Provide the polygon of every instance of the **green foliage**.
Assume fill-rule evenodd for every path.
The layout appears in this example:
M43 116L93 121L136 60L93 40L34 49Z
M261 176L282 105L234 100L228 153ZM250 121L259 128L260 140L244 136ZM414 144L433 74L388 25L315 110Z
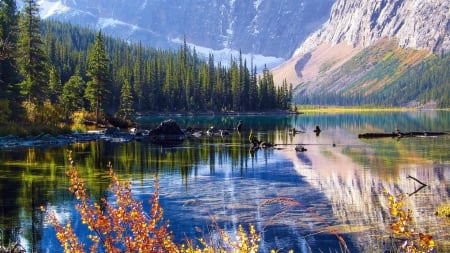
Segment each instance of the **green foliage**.
M9 106L9 100L5 99L0 99L0 125L3 125L5 121L6 122L7 122L12 112Z
M128 80L125 80L121 91L121 101L120 105L119 114L121 115L124 120L129 118L130 117L134 114L133 105L133 97L131 88L130 84Z
M44 44L41 37L40 30L39 8L36 0L25 0L25 7L20 17L20 35L18 43L18 50L19 54L18 59L20 72L23 77L23 81L21 82L22 92L28 99L30 102L42 104L48 96L48 58L43 49Z
M61 99L64 110L67 116L71 114L76 111L83 110L83 95L86 84L80 75L77 73L69 79L64 85Z
M96 123L98 123L100 110L102 111L105 102L110 91L108 85L110 84L109 61L101 32L98 32L93 46L89 51L87 67L87 76L91 78L91 80L87 82L87 87L85 93L85 97L89 100L91 109L95 110L96 114Z
M49 96L52 103L59 103L60 101L63 89L63 86L61 82L60 78L56 69L53 65L50 69L49 76L49 90L50 96Z
M31 120L41 117L37 110L49 100L52 105L61 104L63 110L56 116L59 120L62 114L68 120L73 112L83 110L95 113L97 123L101 114L116 115L117 113L127 118L135 112L187 112L210 111L218 112L231 111L252 111L285 109L291 99L292 93L286 92L286 85L279 89L275 88L271 74L266 69L260 79L257 74L256 67L251 66L251 73L241 55L238 59L230 58L230 68L223 67L221 63L215 63L212 54L206 61L199 58L195 49L188 47L185 41L178 51L168 51L145 47L140 43L136 45L108 37L103 36L101 32L96 33L88 29L53 21L41 21L38 14L39 7L36 0L26 0L19 17L13 0L0 1L0 81L2 118L10 116L17 122ZM81 90L85 91L84 96L79 95Z
M398 48L394 41L374 45L363 50L333 73L332 77L327 82L331 88L327 90L328 85L314 94L307 96L297 95L296 102L307 104L338 105L343 106L361 106L365 105L389 107L404 106L419 106L429 103L436 103L438 108L450 108L450 66L450 54L436 55L429 56L425 51Z
M19 79L16 57L18 34L18 16L16 8L16 4L14 0L2 0L0 3L0 91L0 98L2 101L1 115L9 112L7 111L12 110L20 104L20 89L18 85ZM8 109L4 106L8 103Z
M273 85L272 75L263 78L264 88L259 85L256 68L250 73L245 62L241 59L230 58L230 69L224 68L220 62L215 65L214 58L211 54L206 62L199 59L195 49L190 48L185 44L176 52L159 50L145 47L140 43L136 45L102 36L102 39L107 55L111 56L109 63L110 82L106 89L109 93L107 98L101 106L106 111L112 114L120 111L121 93L124 80L129 80L133 98L133 110L138 112L163 111L213 111L217 112L234 110L235 111L256 111L270 109L282 109L285 104L278 104L279 98L278 90L274 87L270 90L265 89L268 84ZM44 32L49 38L47 48L56 47L52 62L60 73L61 80L64 84L75 71L76 65L80 66L80 75L85 81L90 75L91 64L87 64L92 54L92 49L89 56L85 54L86 48L93 48L96 38L89 30L48 20L44 28ZM261 108L261 101L268 101L267 98L261 99L260 94L268 95L272 103L265 102ZM97 106L91 105L90 110L94 111ZM94 102L92 95L89 101Z

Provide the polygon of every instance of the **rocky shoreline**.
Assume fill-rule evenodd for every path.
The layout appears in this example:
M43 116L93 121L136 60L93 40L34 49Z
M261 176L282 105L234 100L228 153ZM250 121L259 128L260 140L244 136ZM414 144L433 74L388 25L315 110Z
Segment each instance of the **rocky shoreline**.
M14 136L10 135L8 136L0 137L0 150L5 149L12 149L32 147L40 147L63 146L78 143L94 141L103 139L113 141L129 141L133 139L131 135L125 133L118 135L117 134L111 135L104 133L73 133L71 134L67 134L55 136L48 134L42 134L37 136L21 137Z
M24 137L24 138L11 135L0 137L0 150L33 147L41 147L62 146L86 142L102 140L112 142L146 141L148 141L160 144L169 144L180 143L186 139L186 135L173 120L167 120L162 122L159 126L154 129L146 131L146 134L138 133L133 133L126 131L122 131L117 128L108 128L90 131L83 133L74 133L55 136L48 134L42 134L35 136Z

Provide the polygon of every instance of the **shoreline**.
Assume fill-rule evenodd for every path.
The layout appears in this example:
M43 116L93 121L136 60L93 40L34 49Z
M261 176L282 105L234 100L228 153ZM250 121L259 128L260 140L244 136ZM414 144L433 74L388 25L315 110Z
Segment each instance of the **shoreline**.
M13 135L0 136L0 150L36 147L40 147L44 148L56 146L61 146L100 140L105 140L113 142L124 142L136 140L137 138L129 133L121 130L110 133L99 131L109 129L107 128L97 128L98 131L82 132L77 132L55 135L44 133L34 136L21 137ZM166 117L201 116L241 116L264 115L293 115L316 114L328 114L351 113L372 113L395 112L408 112L431 111L450 111L450 108L438 109L401 108L370 108L348 107L321 107L297 107L297 112L291 111L276 111L254 112L236 112L214 113L210 112L192 113L149 113L136 115L135 119L154 116L161 117L168 116Z
M371 112L375 113L382 112L406 112L429 111L450 111L450 108L423 108L401 107L387 107L383 108L367 107L368 108L360 107L350 107L328 106L306 107L300 106L296 109L304 113L362 113Z

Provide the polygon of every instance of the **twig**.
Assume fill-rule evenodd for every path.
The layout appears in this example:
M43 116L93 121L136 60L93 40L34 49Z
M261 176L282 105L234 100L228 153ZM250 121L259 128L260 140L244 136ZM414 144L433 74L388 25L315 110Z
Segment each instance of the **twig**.
M428 185L422 182L416 178L409 175L408 174L407 178L411 178L412 179L422 185L412 193L411 193L407 195L411 196L415 194L427 186Z
M426 186L428 185L422 182L416 178L409 175L408 174L407 178L410 178L421 184L422 186Z
M420 187L412 193L411 193L407 195L411 196L415 194L427 186L428 185L423 185Z

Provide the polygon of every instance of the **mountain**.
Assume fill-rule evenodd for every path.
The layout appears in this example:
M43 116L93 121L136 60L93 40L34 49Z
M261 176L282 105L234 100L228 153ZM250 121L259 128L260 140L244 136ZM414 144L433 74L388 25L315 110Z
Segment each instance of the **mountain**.
M419 0L276 0L137 0L133 1L115 0L39 0L42 18L66 21L95 29L131 42L141 41L144 45L162 48L179 48L184 39L203 55L214 54L216 60L225 65L230 61L230 55L236 56L241 52L248 61L258 66L259 72L265 64L272 69L275 83L280 85L284 80L294 85L294 99L297 103L318 104L361 105L367 104L389 106L450 106L450 100L447 96L450 85L450 70L448 66L450 46L450 2L446 0L423 1Z
M450 82L446 77L445 57L450 50L450 2L446 0L423 1L419 0L337 0L332 7L328 21L324 25L305 40L288 61L273 70L276 84L285 79L296 86L297 102L304 103L348 104L350 99L353 103L368 103L388 105L421 105L429 103L447 103L437 93L418 100L419 94L399 104L394 95L399 92L391 87L403 89L400 84L414 83L426 73L432 72L436 75L414 86L409 86L407 93L413 93L421 87L425 93L429 90L448 90ZM390 100L383 99L382 96L388 96ZM441 72L433 72L440 68ZM442 57L437 61L435 57ZM387 95L387 90L392 93Z
M253 1L241 0L137 0L130 1L117 0L38 0L41 10L41 18L46 19L53 19L96 29L100 29L106 34L134 42L140 41L145 45L160 48L178 48L185 37L188 43L206 53L215 52L223 55L223 59L215 59L228 62L231 50L245 54L261 58L265 62L278 64L291 56L300 43L306 39L308 35L317 30L327 19L334 0L257 0Z

